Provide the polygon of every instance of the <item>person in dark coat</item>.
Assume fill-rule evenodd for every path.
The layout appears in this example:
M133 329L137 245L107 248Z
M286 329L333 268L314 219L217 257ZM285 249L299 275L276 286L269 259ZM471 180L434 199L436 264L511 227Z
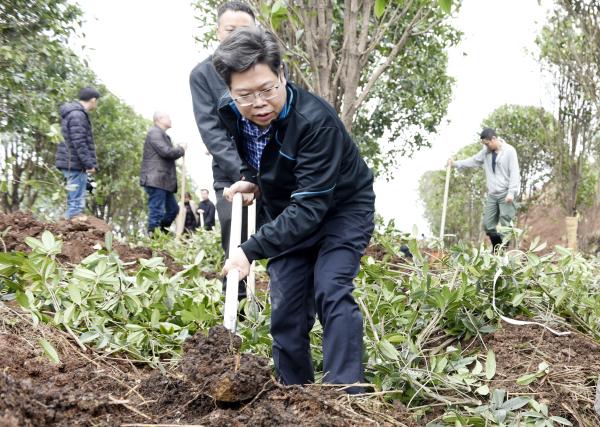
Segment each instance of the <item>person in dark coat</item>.
M237 248L231 248L222 274L236 268L242 277L248 275L251 261L267 258L271 292L271 331L274 364L279 378L284 384L306 384L314 381L309 335L317 314L323 327L323 382L337 384L363 383L363 324L361 312L353 296L353 280L359 271L360 260L374 230L374 207L373 174L363 159L335 110L323 99L287 81L282 61L282 53L274 34L259 28L245 28L237 30L219 45L213 56L214 67L228 86L231 97L220 102L218 113L234 140L242 162L241 175L246 178L232 185L225 194L229 200L237 193L252 193L261 199L269 221ZM359 386L347 389L352 393L361 391Z
M85 207L85 199L88 174L94 174L98 168L95 146L92 131L92 126L88 112L96 108L100 94L95 88L85 87L79 91L79 100L63 104L60 108L61 122L61 130L64 140L58 145L56 155L56 166L61 172L66 180L67 196L67 208L64 218L69 219L82 214Z
M213 183L216 199L216 210L220 225L221 243L226 258L228 256L230 236L232 205L223 198L224 187L228 187L240 179L240 168L242 163L234 144L228 135L226 129L219 120L216 108L220 99L228 93L227 87L215 70L212 61L211 55L191 70L189 81L195 119L203 142L212 156ZM224 40L238 27L255 27L255 17L253 11L246 3L239 1L229 1L220 5L217 11L217 37L220 43ZM244 206L242 216L242 229L241 242L245 241L247 234L247 209ZM238 293L240 300L246 295L245 283L240 282ZM260 222L260 212L257 208L258 219Z
M184 200L184 206L186 213L184 225L184 232L188 233L192 233L200 226L199 217L197 211L199 210L194 203L194 202L190 193L186 192Z
M177 190L177 178L175 160L183 156L187 147L185 143L174 147L166 132L171 126L171 120L168 114L161 112L156 112L153 117L154 126L150 128L145 139L140 177L140 183L144 188L148 196L148 231L151 235L157 227L166 232L179 213L179 206L174 194Z
M215 206L209 198L209 193L208 189L201 189L201 197L202 199L199 205L199 210L203 216L204 224L204 228L207 230L212 230L215 224Z

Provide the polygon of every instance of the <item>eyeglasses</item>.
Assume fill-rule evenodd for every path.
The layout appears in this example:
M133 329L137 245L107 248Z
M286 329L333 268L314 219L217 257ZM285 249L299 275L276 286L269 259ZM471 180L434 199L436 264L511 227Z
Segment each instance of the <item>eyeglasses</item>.
M243 107L247 107L252 105L258 97L263 100L269 100L275 98L279 94L278 90L281 85L281 80L279 76L278 83L267 89L251 93L247 95L240 96L233 99L239 106Z

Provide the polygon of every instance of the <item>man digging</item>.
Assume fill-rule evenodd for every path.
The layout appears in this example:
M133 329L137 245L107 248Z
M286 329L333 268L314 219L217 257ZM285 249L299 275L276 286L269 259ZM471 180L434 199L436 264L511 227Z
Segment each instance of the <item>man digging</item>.
M480 135L481 142L484 146L477 154L467 159L454 161L450 158L448 162L449 167L453 165L459 168L470 168L482 166L485 172L487 187L487 194L483 217L483 229L490 239L494 252L503 245L503 237L497 230L498 222L502 226L512 226L516 213L516 204L515 200L518 194L520 186L520 174L517 154L514 148L503 140L497 137L495 129L485 128Z
M280 48L274 34L259 28L239 29L220 44L213 57L214 67L228 87L231 97L222 99L217 112L233 138L242 161L241 175L246 179L232 185L226 195L229 200L238 192L255 194L260 197L269 219L255 234L237 248L231 248L223 273L236 268L244 278L253 260L268 258L272 302L271 328L274 364L279 378L284 384L305 384L314 382L309 335L317 314L323 327L323 360L324 382L338 384L363 383L363 323L359 308L352 295L354 278L359 270L360 259L370 239L374 226L374 209L373 174L365 163L334 109L322 99L286 81ZM351 387L348 392L359 392L361 387Z

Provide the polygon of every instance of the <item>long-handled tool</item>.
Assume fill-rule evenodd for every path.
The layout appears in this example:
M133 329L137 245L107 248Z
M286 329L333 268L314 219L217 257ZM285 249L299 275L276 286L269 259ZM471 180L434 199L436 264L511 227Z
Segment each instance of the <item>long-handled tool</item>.
M449 185L451 169L451 164L448 164L447 166L445 183L444 196L442 210L442 215L440 229L440 240L443 248L444 241L445 231L445 226L447 206L449 189Z
M225 306L224 311L224 320L223 325L234 334L236 330L237 320L238 298L239 270L233 268L228 271L226 282ZM236 248L240 245L241 241L242 209L242 193L237 193L233 196L232 205L231 224L229 246L230 251Z
M224 317L224 326L235 334L237 323L239 271L236 269L232 269L227 273L226 283L226 287ZM236 193L233 198L232 203L232 210L229 249L231 250L238 247L241 242L242 220L242 202L243 198L241 193ZM247 298L253 310L258 310L258 305L255 299L255 277L254 268L255 264L253 260L246 283L247 289ZM248 218L247 237L251 236L255 232L256 226L256 204L254 201L248 208Z
M176 235L177 237L181 236L184 230L185 225L186 211L185 207L186 179L185 160L185 156L182 157L181 176L181 184L180 188L181 190L180 207L178 215L176 219Z
M254 267L255 269L255 261L252 261L249 274L247 280L247 300L251 309L253 313L257 313L259 309L258 303L256 299L255 288L255 281L256 283ZM254 234L256 230L256 206L257 204L255 200L251 205L248 206L248 215L247 238L248 238Z

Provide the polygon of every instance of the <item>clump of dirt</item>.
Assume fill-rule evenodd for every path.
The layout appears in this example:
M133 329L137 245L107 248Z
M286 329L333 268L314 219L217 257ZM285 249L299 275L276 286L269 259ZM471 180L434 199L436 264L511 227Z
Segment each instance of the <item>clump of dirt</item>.
M241 338L233 334L223 326L217 326L210 329L208 336L198 333L188 339L184 344L184 356L180 364L182 371L188 380L196 384L201 384L203 389L208 390L210 395L217 401L232 402L238 402L255 397L270 378L270 370L268 360L251 354L240 354Z
M365 251L365 256L370 256L378 261L384 261L388 262L392 264L403 264L407 262L406 258L390 252L390 251L381 245L375 243L368 246Z
M90 216L81 217L70 220L62 220L55 223L38 221L29 213L18 212L10 214L0 214L0 236L4 251L12 251L31 252L24 240L28 237L41 238L42 233L47 230L63 242L62 249L59 260L66 263L77 264L83 259L105 245L105 234L111 230L111 226L100 219ZM169 255L163 252L154 254L150 248L132 247L114 241L113 248L118 253L121 260L127 263L132 262L137 262L139 258L147 259L157 256L163 257L165 265L172 273L182 270Z
M278 384L271 378L266 359L239 353L239 339L222 328L213 328L207 337L199 333L186 343L182 363L163 373L143 365L99 355L89 349L83 350L64 333L42 324L35 328L29 323L27 315L0 302L0 425L29 427L43 425L69 426L78 425L112 426L130 423L149 424L195 424L211 426L260 426L283 425L308 426L320 425L337 426L368 426L381 424L372 414L348 407L345 393L318 386L309 387L283 386ZM221 402L215 399L215 384L229 372L236 374L232 378L246 386L232 389L237 393L245 392L246 400L239 402ZM47 358L38 342L42 337L51 343L59 355L60 363L56 365Z
M561 416L569 420L575 425L600 425L600 418L593 408L597 383L600 373L600 361L597 356L600 352L600 345L584 335L574 331L570 335L556 336L538 326L523 326L504 325L502 329L488 336L485 340L487 346L493 349L496 357L497 373L490 388L505 389L511 394L528 395L540 402L548 404L551 415ZM549 373L528 385L521 386L516 383L517 378L525 374L537 372L538 366L543 360L550 365Z

